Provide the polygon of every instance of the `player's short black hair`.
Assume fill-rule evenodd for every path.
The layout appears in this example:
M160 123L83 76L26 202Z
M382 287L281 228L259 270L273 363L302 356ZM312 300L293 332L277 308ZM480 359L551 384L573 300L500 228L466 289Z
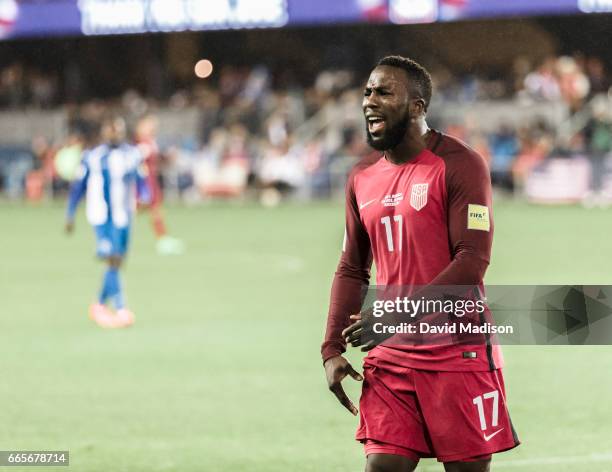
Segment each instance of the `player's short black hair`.
M390 55L382 58L377 64L377 66L387 66L396 67L404 70L407 74L411 82L412 88L410 92L412 96L416 93L417 97L423 99L425 103L425 112L428 109L432 94L432 80L430 74L422 65L411 59L397 55Z

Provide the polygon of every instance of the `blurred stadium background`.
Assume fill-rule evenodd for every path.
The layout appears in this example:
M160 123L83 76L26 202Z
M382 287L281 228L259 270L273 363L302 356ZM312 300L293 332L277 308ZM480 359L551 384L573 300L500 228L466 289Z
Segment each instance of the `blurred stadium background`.
M375 60L391 52L410 56L429 68L436 84L428 123L465 140L488 159L495 187L496 237L488 284L610 284L612 176L611 2L607 0L216 0L0 0L0 210L3 236L0 278L2 346L0 350L0 449L69 449L74 471L360 471L363 453L352 439L355 422L327 391L318 353L332 274L336 265L343 232L343 185L349 168L368 152L360 109L362 86ZM86 318L86 308L97 288L101 268L94 263L92 233L82 217L75 238L61 235L66 194L82 150L94 140L99 119L110 111L124 115L132 128L142 116L155 116L167 218L173 233L186 241L187 254L170 259L157 256L147 219L139 216L126 273L129 298L138 318L134 329L102 332ZM496 470L612 471L611 352L610 347L507 347L506 353L509 400L523 446L496 459ZM424 470L440 470L427 460ZM348 385L354 399L359 386Z

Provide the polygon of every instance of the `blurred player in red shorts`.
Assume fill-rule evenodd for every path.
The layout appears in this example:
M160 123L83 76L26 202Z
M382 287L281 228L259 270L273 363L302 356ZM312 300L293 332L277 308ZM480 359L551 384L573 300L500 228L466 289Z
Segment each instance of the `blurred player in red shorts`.
M168 235L161 207L162 203L162 191L159 182L159 149L156 141L156 137L158 126L158 121L156 117L152 115L146 115L137 122L135 133L135 140L138 147L144 158L144 162L147 170L147 179L148 187L151 192L151 202L149 206L152 224L157 241L157 249L158 253L166 255L180 254L184 252L184 246L183 242Z
M436 457L448 472L485 472L490 470L491 454L515 448L519 443L508 413L502 371L501 347L489 341L473 346L456 343L420 345L374 343L364 340L365 319L360 314L363 289L369 285L371 263L376 262L376 286L475 286L484 291L483 278L489 262L492 244L491 186L488 168L483 158L459 140L428 128L425 118L432 94L431 77L423 67L408 58L390 56L381 60L371 73L364 92L363 106L368 142L378 153L363 160L350 173L346 188L346 230L343 251L333 283L325 338L321 349L329 388L349 411L361 418L356 438L363 443L367 457L366 472L410 472L416 468L421 457ZM369 352L364 361L364 375L359 374L342 355L348 342ZM363 382L359 413L344 391L341 382L348 375Z

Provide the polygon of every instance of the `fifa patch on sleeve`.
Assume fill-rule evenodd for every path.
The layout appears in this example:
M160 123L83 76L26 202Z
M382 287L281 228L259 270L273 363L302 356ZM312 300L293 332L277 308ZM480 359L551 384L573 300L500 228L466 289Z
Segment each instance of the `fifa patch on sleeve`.
M490 223L489 210L487 206L480 205L474 204L468 204L468 215L467 228L475 230L490 231Z

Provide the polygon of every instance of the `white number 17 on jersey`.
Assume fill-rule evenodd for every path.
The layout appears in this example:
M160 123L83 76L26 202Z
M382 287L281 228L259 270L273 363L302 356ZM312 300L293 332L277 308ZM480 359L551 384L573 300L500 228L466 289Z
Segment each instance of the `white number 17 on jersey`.
M394 240L392 231L391 216L387 216L382 218L381 219L381 223L385 226L385 230L386 234L387 244L389 252L394 252L395 250ZM398 251L402 252L402 233L403 235L402 220L403 220L402 215L394 215L393 220L397 222L398 242Z

